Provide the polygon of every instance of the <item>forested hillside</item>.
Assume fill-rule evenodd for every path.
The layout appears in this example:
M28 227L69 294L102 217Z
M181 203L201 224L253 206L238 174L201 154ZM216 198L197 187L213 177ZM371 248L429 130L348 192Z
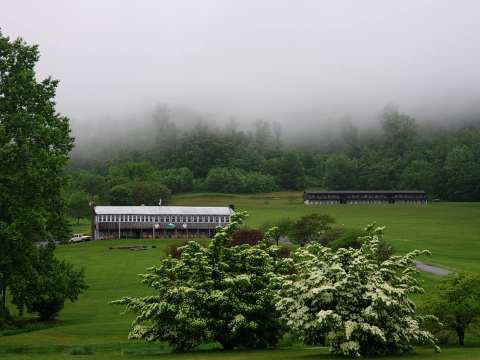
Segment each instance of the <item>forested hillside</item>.
M180 129L166 117L159 118L150 133L152 141L119 149L112 145L108 153L73 158L69 169L71 180L69 195L71 211L75 214L88 211L84 205L93 198L99 203L124 204L157 204L160 197L166 203L171 193L199 191L234 193L253 193L280 190L301 190L312 187L332 190L357 189L368 190L424 189L431 199L454 201L480 201L480 129L475 122L454 127L444 128L419 123L407 115L391 109L384 112L377 129L360 130L350 122L342 123L337 138L327 139L319 133L319 143L299 144L283 143L281 125L258 120L252 131L240 130L234 126L217 127L201 123L187 129Z

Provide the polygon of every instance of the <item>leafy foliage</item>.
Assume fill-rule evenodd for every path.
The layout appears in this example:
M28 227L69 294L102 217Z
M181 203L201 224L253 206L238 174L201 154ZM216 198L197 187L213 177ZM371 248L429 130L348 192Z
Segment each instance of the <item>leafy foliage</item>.
M266 232L274 227L276 229L270 233L270 239L268 240L274 241L279 246L279 240L283 237L287 237L292 227L293 221L288 218L284 218L274 222L268 222L264 223L261 227L262 231Z
M277 190L277 186L273 177L268 175L257 172L247 172L239 169L217 168L213 168L209 171L205 181L205 186L206 190L215 192L236 193L248 193L269 192Z
M458 338L459 345L464 345L465 334L469 327L476 321L480 320L480 275L476 274L460 273L462 274L456 274L446 279L438 285L426 302L425 307L426 311L433 313L441 322L441 328L455 332Z
M160 182L166 186L173 193L188 192L193 190L194 183L194 179L192 171L185 167L180 168L175 168L161 171L159 174Z
M49 239L62 240L68 237L69 231L62 189L66 182L64 168L73 145L68 119L56 112L54 99L58 81L48 78L38 82L35 71L35 65L39 58L38 46L30 46L21 39L12 41L0 33L0 250L0 318L7 317L6 302L6 290L13 285L13 278L20 275L30 262L33 251L32 242Z
M391 354L411 351L414 344L421 343L430 344L436 348L436 341L433 335L420 327L426 318L417 314L415 304L409 299L409 295L423 292L416 275L414 259L426 251L415 251L403 256L394 256L380 264L375 254L383 236L383 228L373 229L371 225L367 230L369 234L360 249L341 248L336 251L316 243L298 249L293 255L294 274L283 276L283 284L279 294L280 298L277 307L290 328L304 339L318 339L325 337L333 353L355 357L360 355Z
M130 187L126 185L117 185L110 190L110 201L111 205L117 206L128 205L132 205L133 203L133 196L132 191Z
M322 245L327 246L334 250L337 250L341 248L353 248L357 249L361 247L365 240L368 239L368 235L373 235L368 233L366 229L361 230L359 229L352 229L335 227L337 228L332 228L325 231L321 234L319 241ZM376 254L378 261L382 262L393 256L393 247L382 238L381 238L377 248L377 252Z
M301 246L304 246L308 243L318 240L324 231L328 230L335 221L331 216L324 214L318 214L314 213L303 216L292 224L289 233L291 240Z
M267 347L275 345L281 333L281 327L274 304L274 290L270 287L274 274L282 264L277 256L278 248L269 246L264 242L254 246L246 245L232 246L232 236L239 227L246 215L242 213L236 213L227 227L218 230L208 247L202 247L199 243L191 241L180 250L179 259L169 257L163 260L159 266L150 268L147 274L142 275L143 282L154 290L156 294L138 298L127 297L113 303L125 305L127 311L133 311L136 315L129 337L151 341L159 340L168 342L175 350L189 350L207 342L219 342L224 348L243 347Z
M67 262L58 260L54 256L54 252L55 246L51 243L35 250L35 255L28 272L23 276L17 276L11 290L13 298L13 303L22 311L24 306L31 313L38 313L41 320L50 320L56 317L63 308L66 300L76 301L81 293L87 288L84 278L84 270L75 270L73 266Z
M234 246L245 244L251 245L255 245L262 241L264 238L264 234L262 231L255 229L238 229L233 233L231 245Z
M79 190L75 190L68 194L67 201L67 206L69 215L77 220L77 224L79 222L80 218L89 216L91 210L89 204L91 199L89 195L83 191Z
M110 192L110 201L112 205L158 205L160 199L162 200L162 204L167 204L171 194L169 189L163 184L151 181L133 181L113 187Z

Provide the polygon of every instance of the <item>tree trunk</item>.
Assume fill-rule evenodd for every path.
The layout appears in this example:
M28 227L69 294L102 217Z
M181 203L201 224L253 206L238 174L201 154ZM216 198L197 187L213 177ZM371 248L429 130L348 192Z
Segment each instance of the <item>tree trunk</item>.
M6 318L7 313L6 308L6 286L2 281L1 288L1 296L0 313L0 317Z
M232 343L230 342L225 342L221 343L221 344L224 350L232 350L234 347Z
M458 338L458 341L460 346L464 346L465 329L463 328L457 328L456 330Z

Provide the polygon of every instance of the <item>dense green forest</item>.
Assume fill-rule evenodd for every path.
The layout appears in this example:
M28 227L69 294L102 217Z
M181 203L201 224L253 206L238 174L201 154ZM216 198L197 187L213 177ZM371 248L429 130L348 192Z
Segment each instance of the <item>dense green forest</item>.
M231 193L254 193L281 190L301 190L312 187L333 190L355 189L370 190L387 190L418 189L425 190L431 199L454 201L480 201L480 127L474 122L467 125L447 128L422 124L397 110L388 109L383 114L377 130L361 131L350 122L342 125L340 135L326 145L320 139L318 144L299 145L285 144L281 137L281 127L277 124L259 120L252 131L240 130L233 126L217 127L201 123L187 129L180 129L172 122L164 118L159 121L153 132L154 141L147 145L133 145L120 150L112 146L108 155L73 158L69 168L71 181L68 195L72 215L86 213L85 203L94 198L97 203L122 205L137 204L157 204L160 198L165 204L172 193L199 191Z

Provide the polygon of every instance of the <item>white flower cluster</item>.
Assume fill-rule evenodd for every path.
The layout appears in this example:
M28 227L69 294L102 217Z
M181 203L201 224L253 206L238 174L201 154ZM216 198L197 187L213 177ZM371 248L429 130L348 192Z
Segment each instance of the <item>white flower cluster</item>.
M150 341L160 340L168 342L174 349L183 351L192 349L203 343L217 341L227 348L239 346L246 347L267 347L275 344L281 333L280 320L275 308L275 292L272 286L275 282L274 272L284 263L274 255L279 248L269 246L265 243L253 246L248 245L230 246L232 234L240 225L246 214L237 212L227 227L219 229L208 247L202 247L199 243L192 241L181 249L181 259L176 259L169 257L163 260L159 266L150 268L148 273L141 275L144 283L155 290L156 295L137 298L126 297L114 303L126 305L126 310L137 314L128 337Z
M429 332L421 330L423 317L417 315L414 303L409 299L409 295L423 291L415 275L414 257L427 252L415 251L403 256L395 256L381 263L375 255L385 229L370 226L366 229L369 235L363 239L363 246L359 249L340 249L335 252L316 243L299 249L293 254L293 274L283 276L277 307L289 328L303 336L314 333L325 336L333 353L354 357L365 355L398 353L410 351L415 343L432 344L437 350L436 339Z

